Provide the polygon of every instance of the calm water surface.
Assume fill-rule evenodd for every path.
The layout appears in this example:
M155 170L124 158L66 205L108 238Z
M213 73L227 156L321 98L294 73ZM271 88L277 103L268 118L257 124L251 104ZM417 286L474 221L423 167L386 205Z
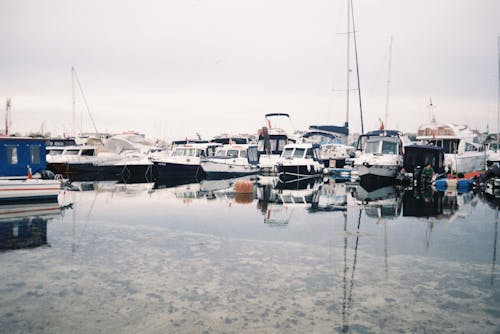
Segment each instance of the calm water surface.
M388 187L368 190L361 187L334 183L275 189L268 179L254 185L254 196L234 194L231 184L218 181L174 186L144 184L124 185L111 182L81 184L81 191L64 191L58 202L68 206L61 210L56 206L35 207L37 218L27 216L3 218L0 223L0 332L11 333L333 333L439 333L446 332L489 333L500 332L500 295L497 256L498 213L495 202L474 194L415 192ZM3 208L4 217L9 215L9 208Z

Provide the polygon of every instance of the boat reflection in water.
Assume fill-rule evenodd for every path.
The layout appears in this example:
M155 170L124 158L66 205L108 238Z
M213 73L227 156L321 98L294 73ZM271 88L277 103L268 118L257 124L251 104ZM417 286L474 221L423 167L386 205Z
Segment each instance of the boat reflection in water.
M367 188L362 184L351 187L351 194L355 199L357 204L363 206L367 216L371 217L386 218L392 218L400 216L401 212L402 200L400 192L402 192L400 188L393 185L389 185L378 188L369 187Z
M309 179L300 181L284 183L278 182L271 182L259 183L256 190L258 202L257 207L264 215L264 223L270 226L284 226L288 225L293 213L295 209L299 208L306 209L310 207L315 199L323 181L315 179Z
M61 214L61 209L57 201L49 203L36 203L12 205L0 205L0 251L27 248L32 248L47 245L47 222Z

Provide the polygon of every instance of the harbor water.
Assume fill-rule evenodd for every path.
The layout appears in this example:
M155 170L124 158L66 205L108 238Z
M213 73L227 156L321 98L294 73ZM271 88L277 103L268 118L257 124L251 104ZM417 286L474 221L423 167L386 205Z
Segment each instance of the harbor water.
M0 221L0 333L398 333L492 333L500 331L500 282L497 262L498 203L479 194L406 190L392 186L367 190L360 186L332 181L277 188L273 180L255 180L253 193L235 193L233 183L226 181L208 181L178 185L145 183L137 184L119 184L115 182L94 182L75 184L74 190L66 190L60 194L57 209L38 208L40 213L14 223Z

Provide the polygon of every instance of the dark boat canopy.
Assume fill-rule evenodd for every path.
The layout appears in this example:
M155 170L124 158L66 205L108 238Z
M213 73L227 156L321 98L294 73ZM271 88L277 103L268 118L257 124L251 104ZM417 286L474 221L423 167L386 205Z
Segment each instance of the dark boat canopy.
M266 117L281 116L290 117L289 114L285 113L269 113L264 116Z
M363 135L368 137L373 136L378 136L393 137L397 137L402 135L403 134L399 131L395 130L375 130L373 131L367 132L367 133Z
M416 167L418 166L422 168L430 163L435 172L440 174L444 172L444 149L440 147L433 146L427 145L409 145L405 146L405 150L403 159L404 169L408 172L413 173Z
M324 132L328 132L340 134L348 136L349 132L348 123L345 123L344 126L323 125L313 125L309 127L310 131L308 132L313 132L310 130L318 130Z

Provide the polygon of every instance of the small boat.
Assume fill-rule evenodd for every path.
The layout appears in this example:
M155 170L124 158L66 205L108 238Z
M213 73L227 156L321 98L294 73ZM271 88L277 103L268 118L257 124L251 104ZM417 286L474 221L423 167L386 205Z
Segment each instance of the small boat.
M46 162L45 139L40 139L13 137L0 137L0 202L3 203L33 201L56 201L61 187L61 181L47 178L51 175L45 171Z
M234 145L230 144L217 148L214 156L201 160L201 166L206 175L206 179L212 179L233 178L258 173L259 171L258 165L259 161L258 151L256 145Z
M464 173L475 171L485 170L486 154L480 141L479 136L472 131L466 126L452 124L438 123L434 122L420 126L418 130L417 140L427 144L444 148L445 152L445 167L450 171L454 173Z
M205 177L205 173L201 166L201 160L214 155L217 147L222 146L218 143L194 143L190 144L185 144L174 146L172 150L169 154L157 155L152 159L154 166L155 180L184 179L190 179L199 181Z
M344 126L334 126L330 125L310 126L308 130L301 135L301 142L315 143L320 145L319 157L324 163L325 167L336 168L343 168L346 163L346 160L350 158L354 155L355 150L354 146L346 145L348 132L348 126L346 122Z
M404 146L409 145L411 142L409 138L400 131L392 130L377 130L366 133L358 138L358 148L361 152L354 161L354 166L360 178L369 177L382 177L390 179L396 178L400 170L403 166L403 158Z
M262 175L277 175L276 165L285 146L285 145L296 142L296 138L291 134L291 130L287 128L284 123L288 123L289 128L291 123L289 114L283 113L270 113L265 115L266 126L263 127L259 132L258 144L259 158L259 163Z
M277 171L279 180L284 183L301 181L299 180L313 179L321 176L324 170L324 166L322 162L320 162L319 155L319 144L301 143L303 144L290 144L286 145L277 163Z

